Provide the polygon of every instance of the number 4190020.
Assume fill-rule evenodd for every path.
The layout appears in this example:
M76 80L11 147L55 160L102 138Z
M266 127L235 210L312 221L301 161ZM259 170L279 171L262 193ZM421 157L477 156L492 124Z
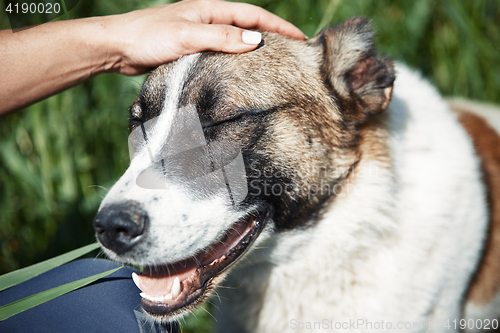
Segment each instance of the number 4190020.
M61 7L59 3L23 3L19 4L19 3L12 4L12 2L9 2L5 12L17 14L23 13L25 14L30 13L34 14L35 13L39 13L43 14L44 13L49 14L54 13L58 13L61 11Z

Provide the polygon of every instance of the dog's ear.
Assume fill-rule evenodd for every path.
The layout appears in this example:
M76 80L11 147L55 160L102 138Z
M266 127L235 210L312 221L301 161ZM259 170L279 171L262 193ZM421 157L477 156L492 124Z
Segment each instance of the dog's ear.
M374 36L369 21L363 17L355 17L333 28L326 29L310 43L320 43L323 47L323 58L321 66L321 71L326 84L333 94L338 97L341 107L345 112L346 120L351 121L359 125L365 122L372 116L380 113L388 107L392 94L393 85L395 78L394 68L391 60L379 58L375 56Z

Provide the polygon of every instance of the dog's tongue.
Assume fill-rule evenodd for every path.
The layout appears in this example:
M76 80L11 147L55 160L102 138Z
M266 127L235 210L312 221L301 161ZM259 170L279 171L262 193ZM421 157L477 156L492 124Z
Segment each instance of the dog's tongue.
M184 262L183 265L172 266L167 268L166 266L145 267L142 275L132 274L133 280L137 287L143 292L141 295L146 298L159 301L172 299L178 296L186 286L186 285L197 273L198 265L194 262Z

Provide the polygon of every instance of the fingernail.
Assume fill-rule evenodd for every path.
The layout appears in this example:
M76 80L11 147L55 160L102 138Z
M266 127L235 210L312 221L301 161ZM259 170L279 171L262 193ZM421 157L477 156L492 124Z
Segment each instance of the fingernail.
M260 32L255 31L251 31L245 30L242 34L242 39L243 43L253 45L258 44L261 42L262 36Z

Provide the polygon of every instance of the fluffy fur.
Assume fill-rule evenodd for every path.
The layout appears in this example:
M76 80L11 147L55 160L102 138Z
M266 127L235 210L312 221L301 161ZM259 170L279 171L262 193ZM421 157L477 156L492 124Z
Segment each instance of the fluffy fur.
M452 320L500 317L498 288L492 288L498 294L484 304L467 298L468 289L481 261L491 219L487 196L489 184L483 179L483 165L471 138L447 103L430 84L405 66L376 56L372 34L367 20L355 18L306 42L292 40L272 34L264 34L264 44L256 51L241 55L206 53L190 56L155 70L145 83L141 95L132 108L132 129L156 119L150 130L149 151L144 144L136 152L128 170L107 195L100 209L118 202L137 201L149 215L148 235L129 252L117 254L110 249L104 249L113 259L136 264L160 265L188 258L216 243L237 220L261 207L271 207L272 217L247 254L241 257L233 268L217 277L216 324L218 332L281 332L322 329L362 332L374 329L389 330L403 324L402 330L443 332L458 331ZM137 187L136 178L164 153L166 141L178 122L179 110L192 105L198 113L204 138L210 148L222 140L240 148L246 167L248 196L237 204L222 191L201 195L184 181L158 178L166 182L166 190L156 191Z

